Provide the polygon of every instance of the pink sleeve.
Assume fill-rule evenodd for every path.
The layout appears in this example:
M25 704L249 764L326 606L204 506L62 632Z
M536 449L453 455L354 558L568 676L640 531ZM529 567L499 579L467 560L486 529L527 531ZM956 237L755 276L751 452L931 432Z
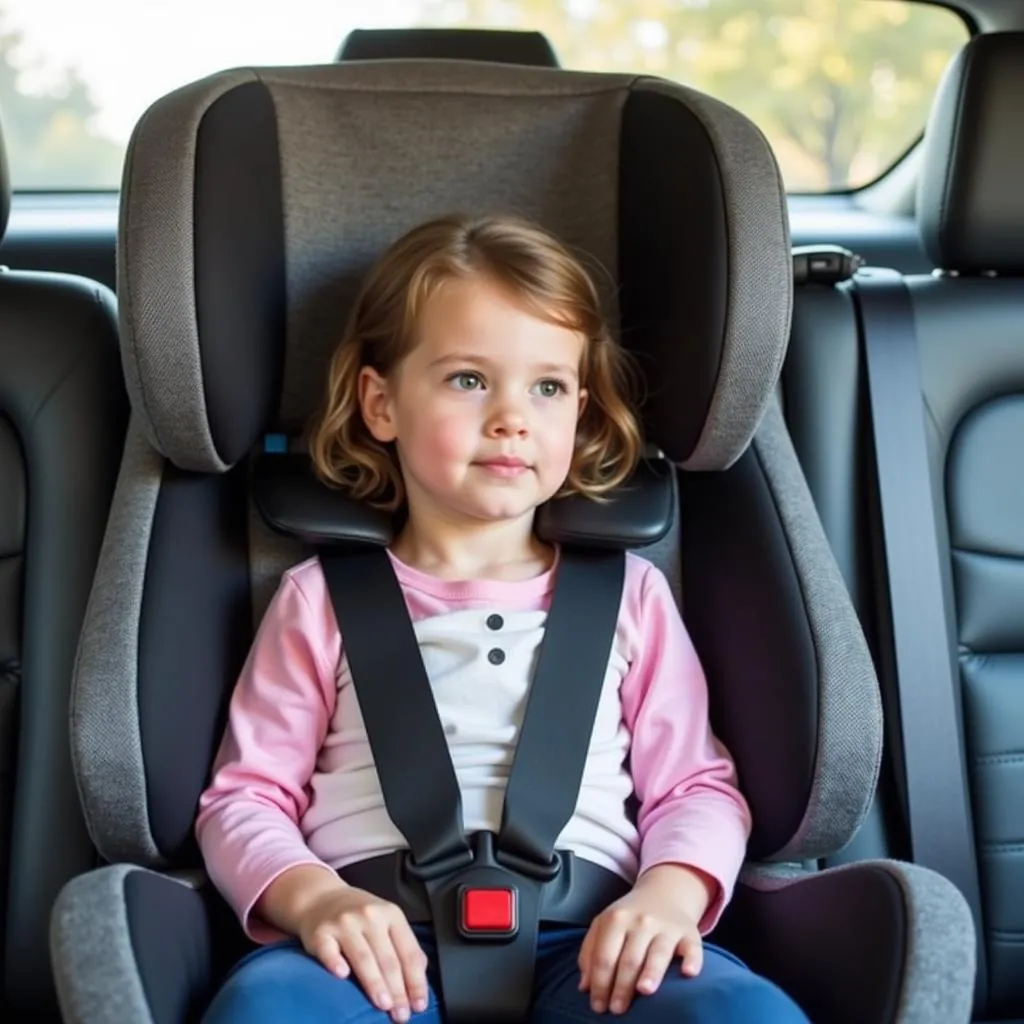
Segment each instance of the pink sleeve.
M624 719L631 733L630 765L640 806L638 820L641 842L640 873L660 863L677 863L701 869L717 881L718 890L699 925L703 934L710 932L731 897L744 857L750 826L749 808L736 787L735 766L722 744L713 736L709 724L706 680L695 649L684 626L664 574L648 564L638 585L636 655L622 684Z
M286 574L264 617L231 699L227 728L215 763L212 781L201 797L195 831L210 877L239 916L249 936L259 942L273 941L282 936L250 913L267 886L285 870L301 864L323 864L307 847L298 824L309 803L308 785L335 706L337 688L328 662L329 626L323 610L318 616L291 574Z

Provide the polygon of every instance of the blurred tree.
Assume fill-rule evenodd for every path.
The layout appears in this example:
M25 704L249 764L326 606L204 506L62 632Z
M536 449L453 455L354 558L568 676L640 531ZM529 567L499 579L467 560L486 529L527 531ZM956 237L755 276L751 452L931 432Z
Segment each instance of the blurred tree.
M0 117L14 185L18 188L112 188L119 182L124 147L96 133L93 124L97 110L81 77L72 69L65 70L58 83L42 92L25 90L22 82L25 72L33 70L22 57L22 34L3 27L3 13L0 7Z
M648 72L683 82L739 108L760 126L775 148L790 191L851 188L866 183L890 166L915 140L923 128L938 79L951 56L967 41L967 28L956 15L940 7L897 0L631 0L422 0L423 22L536 28L548 34L564 65L584 69Z

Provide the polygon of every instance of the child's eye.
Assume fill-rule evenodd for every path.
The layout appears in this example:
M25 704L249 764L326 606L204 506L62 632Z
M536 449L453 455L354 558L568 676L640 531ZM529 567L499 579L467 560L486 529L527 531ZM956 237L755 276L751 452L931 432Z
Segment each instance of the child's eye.
M479 389L483 383L482 379L478 374L470 372L459 372L447 378L447 381L455 386L459 390L470 391Z
M546 379L539 382L536 386L538 392L542 397L549 398L554 398L560 394L564 394L568 392L568 386L562 381L555 379Z

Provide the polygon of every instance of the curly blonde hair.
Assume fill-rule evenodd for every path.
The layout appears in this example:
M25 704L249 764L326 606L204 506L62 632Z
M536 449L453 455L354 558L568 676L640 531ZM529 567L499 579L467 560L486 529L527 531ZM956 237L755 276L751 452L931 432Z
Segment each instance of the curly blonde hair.
M577 429L576 445L568 477L556 497L578 494L597 499L626 480L637 465L642 446L641 432L628 400L635 379L626 352L616 343L602 313L597 289L581 263L555 237L532 223L510 216L471 217L452 215L421 224L394 243L372 269L360 291L341 340L330 362L325 399L311 426L309 446L316 472L323 482L344 488L354 497L390 511L403 505L405 492L395 449L374 439L362 419L357 384L361 368L368 365L386 378L415 344L415 329L421 310L445 280L480 276L507 288L540 318L582 334L586 340L580 368L580 385L589 392Z

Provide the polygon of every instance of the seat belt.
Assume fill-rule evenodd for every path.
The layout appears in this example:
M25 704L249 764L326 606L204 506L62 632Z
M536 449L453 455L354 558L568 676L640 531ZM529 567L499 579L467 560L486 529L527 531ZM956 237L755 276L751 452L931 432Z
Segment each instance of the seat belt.
M986 990L980 892L960 721L959 682L949 654L940 547L936 527L915 325L910 294L901 275L894 270L870 268L854 275L852 292L857 303L866 362L890 600L900 712L910 838L914 862L940 873L956 885L968 902L975 923L978 951L974 1008L980 1009Z
M625 571L624 551L561 551L552 600L510 772L499 832L464 836L459 785L406 602L385 548L349 553L325 549L319 553L388 813L410 846L405 856L377 858L341 870L342 878L422 915L424 888L435 930L446 1019L455 1024L479 1024L482 1020L520 1024L529 1017L540 919L585 923L629 887L623 878L553 847L574 812L617 624Z

